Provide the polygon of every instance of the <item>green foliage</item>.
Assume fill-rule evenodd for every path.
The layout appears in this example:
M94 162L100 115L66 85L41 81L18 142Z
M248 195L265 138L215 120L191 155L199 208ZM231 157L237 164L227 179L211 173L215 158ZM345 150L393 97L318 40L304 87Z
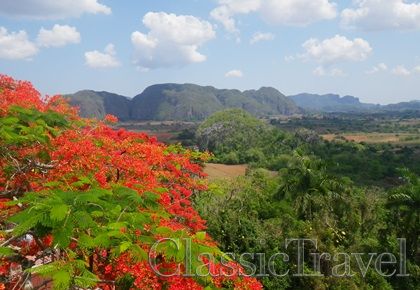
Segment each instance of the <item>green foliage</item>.
M295 152L285 162L283 169L276 175L262 169L252 170L245 176L229 181L220 181L212 184L208 191L195 197L195 206L203 217L208 220L208 231L220 244L222 250L239 254L248 252L265 253L266 257L278 252L286 252L290 255L289 264L284 264L280 259L276 260L275 270L282 273L285 269L296 270L297 250L294 244L286 250L284 243L286 238L305 238L318 240L318 252L338 253L371 252L392 252L398 257L399 247L396 237L407 237L407 249L410 253L408 265L411 276L403 279L396 277L386 278L371 270L364 279L360 274L349 278L338 278L330 276L331 264L325 260L320 263L326 277L293 277L291 274L285 277L265 277L261 279L266 289L378 289L415 289L419 278L417 257L418 241L418 213L417 197L419 181L417 176L410 174L406 175L407 184L391 192L388 198L383 190L376 188L359 188L346 179L331 176L319 160ZM253 259L252 263L257 265L257 273L261 273L258 259ZM308 271L313 266L310 257L307 262ZM309 258L312 249L307 249L305 253ZM353 262L351 271L358 272Z
M338 142L319 142L306 150L310 150L324 162L329 172L337 176L345 176L350 178L355 182L361 185L374 185L384 187L391 187L400 184L399 175L397 168L402 167L407 167L416 174L420 174L420 154L417 148L404 147L400 148L385 144L369 145L350 142L336 143Z
M68 123L64 116L54 112L45 112L47 113L40 112L34 109L27 109L19 107L12 107L9 115L0 118L0 140L2 140L3 146L10 145L17 146L39 142L40 143L49 143L49 135L57 135L59 131L56 129L65 127Z
M150 235L142 234L141 238L135 235L135 230L141 228L153 221L149 210L153 210L154 218L166 217L157 201L157 194L147 193L139 196L137 191L116 185L112 190L93 188L87 191L75 191L67 192L59 190L53 190L27 194L22 198L12 204L22 203L25 209L11 217L10 221L17 224L12 233L18 237L30 231L34 236L41 236L50 231L54 238L53 243L54 247L63 250L70 259L59 260L53 263L34 268L32 272L53 278L55 289L68 289L70 284L81 287L89 287L97 283L97 277L88 270L88 265L82 259L93 254L99 249L109 248L111 255L116 256L128 251L142 259L147 259L147 254L136 243L137 239L144 241L151 237L158 230L152 227ZM77 254L68 248L71 241L76 241L78 246L82 250ZM140 206L145 210L139 211Z
M304 155L314 155L321 160L329 174L338 177L347 177L360 185L372 185L384 187L391 187L400 184L398 167L407 167L416 174L420 174L420 149L416 147L397 147L387 144L362 144L351 142L330 142L322 140L315 131L301 128L295 128L292 134L273 127L240 110L229 110L214 114L201 124L197 132L197 143L201 149L211 151L214 155L213 161L228 164L240 164L247 163L256 168L261 167L276 171L287 166L288 161L293 151L297 151Z
M74 286L78 287L87 288L94 287L98 280L98 277L90 272L88 269L89 265L85 261L76 259L77 260L71 260L65 263L61 261L54 262L36 267L37 268L32 268L26 271L32 274L37 274L43 277L47 278L51 278L55 289L59 290L64 289L70 289ZM70 250L67 250L67 254L72 257L76 257L76 254Z
M19 236L31 230L35 230L36 235L48 231L52 232L54 239L54 244L61 248L67 248L72 240L77 240L79 246L91 252L98 247L114 247L117 254L129 250L134 242L133 233L136 229L141 228L152 221L150 213L137 211L140 206L146 209L159 209L155 194L150 193L139 196L136 190L117 186L110 190L94 188L84 192L73 191L69 192L54 190L28 194L15 203L19 202L26 206L24 210L14 215L10 220L18 225L13 231L14 235Z
M139 242L151 246L155 241L157 235L171 240L159 244L155 251L170 260L180 263L184 262L186 250L185 239L190 237L190 233L185 230L179 230L175 231L166 227L158 226L157 219L168 218L168 215L158 201L158 195L148 191L141 195L136 191L116 184L112 189L92 188L86 191L64 191L55 189L27 194L18 200L8 204L12 205L20 204L25 208L11 217L8 221L17 224L12 233L16 238L30 232L33 236L41 237L47 233L53 233L53 249L60 249L65 255L52 263L29 269L31 273L38 274L52 279L55 289L70 289L70 285L80 287L90 287L98 283L98 278L92 273L89 265L86 261L86 257L90 257L102 249L107 249L110 255L115 258L126 252L130 253L132 257L142 261L146 260L148 256L144 249L139 246ZM212 253L216 258L224 255L221 251L214 247L192 241L190 248L192 257L198 257L202 253ZM198 241L205 241L206 232L197 232L192 238ZM9 255L14 253L10 248L0 248L0 255ZM193 269L201 267L204 263L193 258L192 265ZM142 229L151 224L150 230L137 234L138 229ZM77 252L72 251L71 242L76 242L78 248ZM209 277L202 277L203 283L209 283ZM82 178L85 183L89 182L89 178ZM54 188L53 184L49 185Z
M389 221L391 230L399 237L405 237L407 240L407 254L410 259L415 259L420 262L419 256L420 234L420 177L412 173L406 169L402 169L400 172L404 181L404 185L391 190L388 196L388 202L387 204L390 209Z
M244 111L239 109L231 109L215 113L199 126L196 136L200 149L211 151L215 156L215 161L230 164L236 164L253 162L257 163L266 161L271 155L279 151L284 152L285 148L283 142L285 137L282 133L278 131ZM274 144L278 147L273 153L271 150Z

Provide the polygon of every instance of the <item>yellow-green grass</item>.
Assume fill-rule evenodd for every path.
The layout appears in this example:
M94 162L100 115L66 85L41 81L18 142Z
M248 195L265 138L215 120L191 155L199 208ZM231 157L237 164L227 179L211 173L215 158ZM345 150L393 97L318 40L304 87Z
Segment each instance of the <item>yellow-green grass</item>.
M207 163L204 167L204 174L205 172L208 176L209 181L210 180L227 179L232 179L236 177L245 175L248 167L248 165L229 165L219 164Z
M329 141L338 140L344 140L361 143L362 142L372 144L385 143L413 145L420 144L420 134L410 133L343 133L341 134L331 134L321 135L324 139Z

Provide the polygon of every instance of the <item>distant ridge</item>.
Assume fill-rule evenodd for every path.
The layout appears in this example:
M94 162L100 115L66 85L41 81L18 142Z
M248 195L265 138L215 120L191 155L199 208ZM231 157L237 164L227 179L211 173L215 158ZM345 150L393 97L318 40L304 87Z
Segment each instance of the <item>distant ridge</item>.
M420 110L420 100L413 100L415 101L403 102L395 104L391 104L386 106L385 105L383 109L389 111L400 111L413 110L411 111L417 110L415 111Z
M364 103L360 102L359 98L347 95L342 97L336 94L327 94L323 95L303 93L296 95L288 96L288 98L294 101L296 105L308 112L319 112L323 113L344 112L373 112L396 111L415 111L420 110L420 101L401 102L396 104L384 105Z
M363 111L367 111L376 109L380 109L380 105L361 103L359 99L355 97L351 96L345 96L341 97L335 94L327 94L323 95L303 93L297 95L289 96L289 98L295 102L299 106L307 111L328 112L340 112Z
M256 116L290 115L303 112L294 102L274 88L264 87L258 90L250 90L242 92L238 90L219 89L209 86L201 86L193 84L158 84L146 88L143 92L132 99L122 96L106 92L97 92L89 90L80 91L71 95L66 95L72 105L80 107L82 116L103 118L106 113L113 114L122 120L163 120L196 121L203 120L214 112L229 108L241 108Z
M319 113L350 112L363 113L389 111L420 111L420 101L403 102L389 105L381 105L362 103L358 98L351 96L341 96L334 94L321 95L304 93L287 97L273 87L263 87L257 90L240 91L233 89L218 89L211 86L201 86L193 84L177 84L169 83L149 86L141 93L132 98L103 91L82 90L74 94L65 95L73 106L79 106L82 117L95 117L101 119L107 114L113 114L123 121L144 121L151 120L164 121L168 120L181 121L199 121L203 120L213 113L222 110L230 108L240 108L258 117L269 117L281 115L289 115L314 112Z

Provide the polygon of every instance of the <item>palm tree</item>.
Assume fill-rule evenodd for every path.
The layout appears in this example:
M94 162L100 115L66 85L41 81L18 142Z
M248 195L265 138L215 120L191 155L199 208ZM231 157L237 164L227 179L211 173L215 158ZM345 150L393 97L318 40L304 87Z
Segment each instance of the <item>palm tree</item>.
M342 190L340 183L328 175L320 162L309 157L302 155L298 152L294 152L293 157L290 161L288 167L280 172L281 179L279 191L277 197L281 199L288 199L294 203L298 216L303 218L312 219L314 211L320 210L323 208L328 207L328 203L325 201L339 197Z
M388 197L388 205L391 210L391 220L395 225L395 229L400 238L407 238L407 256L419 260L419 257L415 257L420 254L419 248L420 226L420 177L412 173L406 169L401 170L401 171L405 184L391 191Z

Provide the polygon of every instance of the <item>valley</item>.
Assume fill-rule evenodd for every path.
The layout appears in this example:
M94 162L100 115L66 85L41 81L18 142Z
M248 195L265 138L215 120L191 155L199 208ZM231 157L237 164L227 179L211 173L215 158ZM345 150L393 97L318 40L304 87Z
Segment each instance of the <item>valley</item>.
M420 0L171 0L149 1L75 0L0 0L0 290L393 290L420 290Z

